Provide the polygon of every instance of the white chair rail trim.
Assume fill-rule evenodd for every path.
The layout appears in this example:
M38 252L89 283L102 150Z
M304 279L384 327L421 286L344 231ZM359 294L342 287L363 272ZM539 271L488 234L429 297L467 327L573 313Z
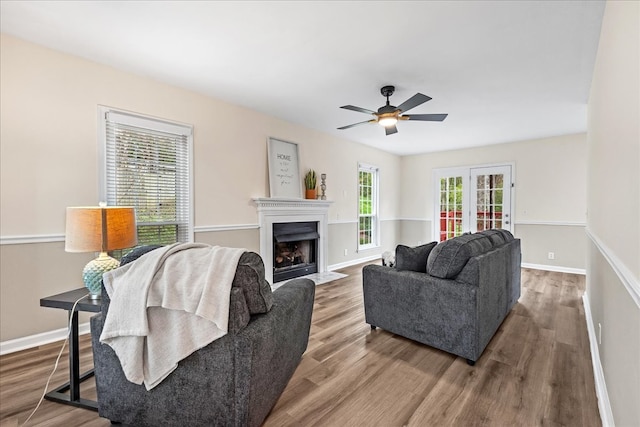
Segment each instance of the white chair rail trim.
M610 265L620 280L623 284L638 307L640 309L640 284L633 274L620 259L616 256L614 252L603 243L601 239L596 236L588 227L585 231L587 235Z

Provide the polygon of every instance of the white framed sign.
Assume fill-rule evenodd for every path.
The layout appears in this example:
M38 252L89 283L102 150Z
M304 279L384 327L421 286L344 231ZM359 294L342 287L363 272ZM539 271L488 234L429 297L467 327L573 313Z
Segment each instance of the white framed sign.
M302 191L299 168L298 144L269 137L268 142L268 158L270 197L275 198L279 197L286 198L302 198Z

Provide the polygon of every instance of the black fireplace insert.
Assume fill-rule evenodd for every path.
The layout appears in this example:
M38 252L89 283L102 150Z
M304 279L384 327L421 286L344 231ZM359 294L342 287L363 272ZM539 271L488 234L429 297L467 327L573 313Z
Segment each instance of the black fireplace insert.
M273 224L273 237L274 245L273 252L274 256L273 263L273 282L275 283L317 272L317 255L319 235L317 231L317 222L295 222L293 223L277 223Z

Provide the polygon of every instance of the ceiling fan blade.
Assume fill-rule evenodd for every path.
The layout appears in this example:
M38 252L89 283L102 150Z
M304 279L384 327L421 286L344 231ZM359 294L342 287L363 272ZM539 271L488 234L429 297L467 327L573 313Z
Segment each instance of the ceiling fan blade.
M337 128L337 129L342 130L346 129L360 125L370 123L374 123L377 121L374 119L366 121L357 123L356 123L349 125Z
M387 136L393 134L397 133L398 131L396 126L395 125L391 126L385 127L385 132Z
M449 115L447 114L418 114L416 115L406 115L400 116L400 119L408 120L425 121L442 121Z
M368 114L374 114L377 112L359 107L350 105L346 105L339 108L360 112Z
M401 112L405 112L428 101L432 99L431 97L425 95L420 93L416 93L416 94L397 107Z

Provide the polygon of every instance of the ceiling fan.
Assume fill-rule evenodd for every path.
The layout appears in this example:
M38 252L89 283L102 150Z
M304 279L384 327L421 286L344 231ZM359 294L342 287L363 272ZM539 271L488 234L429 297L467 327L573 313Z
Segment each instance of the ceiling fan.
M385 128L386 136L397 133L396 123L400 120L433 121L442 121L446 118L448 114L425 114L403 115L403 113L432 99L432 98L421 93L417 93L413 96L397 107L390 104L389 98L395 91L395 86L385 86L381 88L381 94L387 98L386 105L381 107L376 111L366 109L350 105L341 106L341 108L374 115L374 119L337 128L340 130L347 129L356 126L368 123L377 123Z

